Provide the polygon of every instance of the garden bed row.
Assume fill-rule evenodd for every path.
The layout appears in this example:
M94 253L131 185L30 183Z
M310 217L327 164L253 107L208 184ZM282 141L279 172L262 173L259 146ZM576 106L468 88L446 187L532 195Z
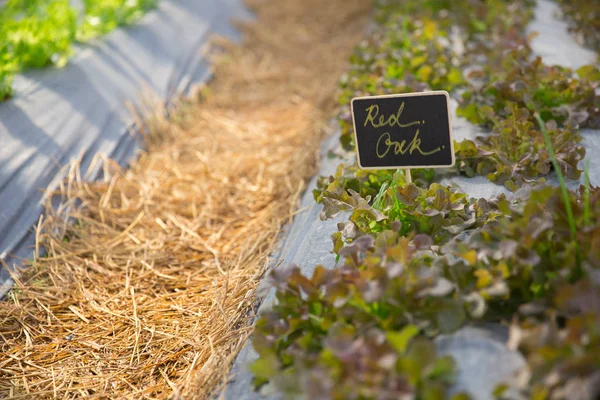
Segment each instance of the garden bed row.
M413 170L413 183L407 183L402 171L363 171L353 163L340 165L335 175L321 178L313 195L323 206L322 219L350 215L332 236L338 267L331 271L318 265L310 278L298 268L277 268L269 277L277 299L256 323L253 346L260 356L251 366L257 388L267 384L287 396L305 395L311 398L447 398L464 399L474 394L451 390L457 373L455 359L438 353L435 338L463 327L484 324L511 329L507 349L517 350L528 363L519 376L488 388L489 396L512 398L595 398L600 356L599 301L600 190L590 184L584 161L586 150L580 130L600 128L599 71L596 64L573 69L546 65L532 50L526 28L534 15L534 1L462 2L377 2L377 28L355 52L350 73L342 80L341 107L345 110L352 96L445 89L459 102L457 114L480 126L482 135L455 143L457 163L453 171ZM459 177L481 176L502 187L503 194L492 198L473 198L452 185L439 184ZM344 149L353 150L352 126L349 111L342 112L340 119ZM568 180L585 182L577 188L569 191Z

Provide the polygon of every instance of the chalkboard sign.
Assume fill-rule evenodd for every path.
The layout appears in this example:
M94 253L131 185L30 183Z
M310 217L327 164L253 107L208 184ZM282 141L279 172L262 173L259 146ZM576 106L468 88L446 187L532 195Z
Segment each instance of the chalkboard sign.
M449 94L444 91L427 92L354 98L351 102L359 167L363 169L434 168L450 167L455 164L449 105Z

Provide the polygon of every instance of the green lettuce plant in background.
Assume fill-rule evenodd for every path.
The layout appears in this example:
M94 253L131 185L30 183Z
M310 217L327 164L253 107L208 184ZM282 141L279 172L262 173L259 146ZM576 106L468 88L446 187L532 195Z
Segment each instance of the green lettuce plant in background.
M157 0L84 0L82 16L78 14L68 0L9 0L0 11L0 102L13 95L12 86L14 75L29 68L41 68L51 65L58 67L64 66L73 52L73 43L83 42L107 33L119 26L134 23L157 4Z
M84 0L85 11L82 22L78 28L77 35L77 39L81 41L85 41L98 36L103 35L115 29L116 27L133 23L140 19L147 11L155 7L158 0Z

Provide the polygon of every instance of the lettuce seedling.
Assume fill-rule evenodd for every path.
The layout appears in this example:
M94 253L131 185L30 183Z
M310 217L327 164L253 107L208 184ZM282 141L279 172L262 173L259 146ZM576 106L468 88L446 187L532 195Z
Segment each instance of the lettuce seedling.
M503 111L504 117L500 116L489 106L477 108L481 116L492 123L492 133L479 136L474 140L465 140L455 144L456 166L459 171L470 177L477 175L487 176L489 180L498 184L502 184L510 190L514 191L526 184L534 184L542 177L550 173L553 165L543 132L536 123L531 121L531 113L525 108L521 108L510 102ZM559 128L553 120L546 124L548 139L557 156L556 161L560 172L569 179L578 180L582 172L578 167L579 162L585 157L586 150L580 143L583 139L577 131L569 127Z

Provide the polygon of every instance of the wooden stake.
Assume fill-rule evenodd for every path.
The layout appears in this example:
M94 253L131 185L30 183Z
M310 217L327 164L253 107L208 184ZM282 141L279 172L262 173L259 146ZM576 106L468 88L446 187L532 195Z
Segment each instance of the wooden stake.
M405 169L405 177L406 183L412 183L411 169Z

